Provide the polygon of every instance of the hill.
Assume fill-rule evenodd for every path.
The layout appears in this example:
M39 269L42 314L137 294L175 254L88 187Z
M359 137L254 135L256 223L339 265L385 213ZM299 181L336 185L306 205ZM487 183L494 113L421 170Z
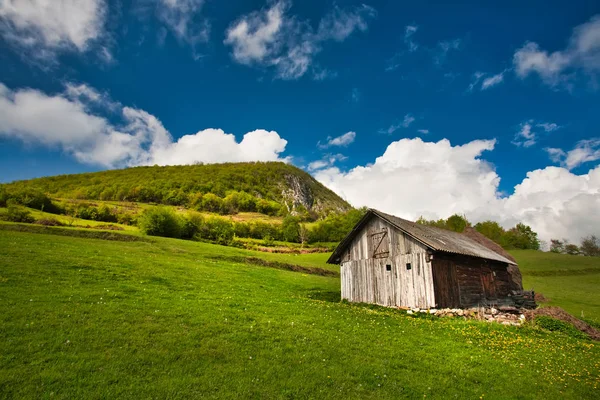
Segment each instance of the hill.
M280 162L254 162L250 163L232 163L201 165L139 167L117 170L47 177L5 184L5 189L12 192L31 189L39 189L53 198L138 202L182 206L192 209L228 214L244 211L273 215L280 215L290 213L314 220L327 215L331 212L342 212L352 209L350 205L333 192L318 182L308 173L291 165Z
M267 254L197 242L139 236L144 240L117 241L0 230L0 367L0 398L236 398L538 398L553 399L598 397L600 349L595 342L531 326L517 327L458 319L408 315L398 310L340 302L340 277L263 267L246 261L245 256L318 266L327 258L323 255L298 256ZM587 302L598 304L597 292L589 293ZM537 267L523 262L523 269L535 272ZM515 254L516 259L532 259L530 254ZM565 297L574 288L566 286Z

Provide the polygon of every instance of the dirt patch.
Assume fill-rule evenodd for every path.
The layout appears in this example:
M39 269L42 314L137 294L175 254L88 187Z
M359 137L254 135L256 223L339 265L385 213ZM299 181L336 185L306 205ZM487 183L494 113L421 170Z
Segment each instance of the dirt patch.
M535 293L535 301L539 303L549 302L550 300L550 299L545 297L542 293L536 292Z
M594 328L588 324L576 318L559 307L551 306L553 307L545 307L524 312L527 320L533 321L536 316L546 316L569 323L582 332L588 335L593 340L600 341L600 331Z

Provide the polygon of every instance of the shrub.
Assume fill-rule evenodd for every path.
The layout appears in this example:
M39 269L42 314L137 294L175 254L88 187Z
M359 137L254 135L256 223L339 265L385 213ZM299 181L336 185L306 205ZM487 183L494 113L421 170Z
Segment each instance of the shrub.
M571 324L551 317L542 315L535 317L535 323L537 326L549 331L560 332L573 337L585 339L587 335L580 331Z
M30 211L22 207L10 204L7 209L3 216L4 220L12 222L33 223L35 220L31 214Z
M136 225L136 216L132 214L128 213L118 213L116 217L118 223L128 225Z
M234 224L231 222L222 218L215 217L205 218L204 222L201 226L197 236L202 239L213 241L220 244L229 244L234 236Z
M219 197L212 193L206 193L202 198L202 210L213 212L217 213L221 211L223 204L223 200Z
M201 230L204 223L204 219L202 215L194 212L189 212L183 219L182 225L181 238L186 239L193 239Z
M182 230L182 225L180 217L171 209L162 207L154 207L144 211L138 219L138 225L141 231L147 235L168 237L177 238L181 236Z
M296 242L296 243L300 241L300 226L299 219L291 215L287 215L283 220L281 229L282 231L282 237L285 241L290 242Z

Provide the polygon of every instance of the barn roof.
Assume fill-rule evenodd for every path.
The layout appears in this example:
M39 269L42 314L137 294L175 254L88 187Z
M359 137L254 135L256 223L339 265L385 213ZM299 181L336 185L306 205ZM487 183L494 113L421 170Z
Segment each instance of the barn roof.
M477 257L489 260L504 262L510 264L516 265L514 259L506 257L478 242L463 234L443 229L425 225L418 224L374 209L369 209L365 215L356 225L353 229L342 241L335 250L327 262L334 264L339 264L343 253L352 242L355 236L361 231L363 227L372 217L376 216L384 220L406 234L432 250L449 253Z

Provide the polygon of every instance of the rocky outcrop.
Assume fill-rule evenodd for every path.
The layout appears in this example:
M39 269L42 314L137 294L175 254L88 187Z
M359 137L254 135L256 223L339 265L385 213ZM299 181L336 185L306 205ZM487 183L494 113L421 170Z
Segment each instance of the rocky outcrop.
M291 212L302 206L308 211L312 210L314 203L314 196L311 189L307 183L302 180L300 176L290 174L285 176L285 180L287 184L287 187L282 189L282 196L289 211Z

